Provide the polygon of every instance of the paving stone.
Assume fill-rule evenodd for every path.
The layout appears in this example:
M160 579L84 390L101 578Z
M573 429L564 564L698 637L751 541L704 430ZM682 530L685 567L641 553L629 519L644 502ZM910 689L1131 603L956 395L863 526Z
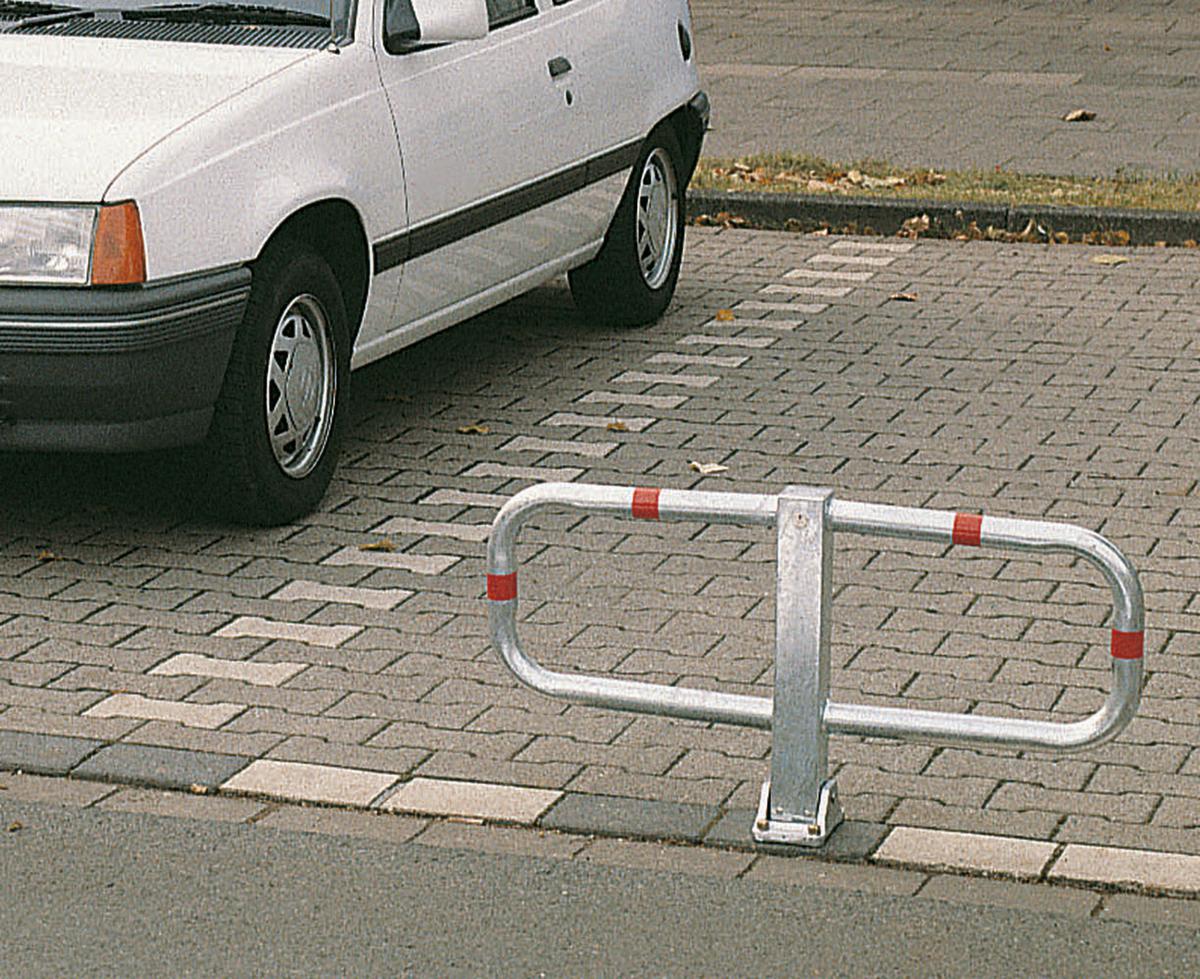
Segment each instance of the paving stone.
M592 841L576 856L580 861L609 866L734 879L743 874L755 859L751 853L734 853L701 847L606 838Z
M77 780L9 772L0 772L0 802L7 800L18 802L42 803L80 807L87 807L118 791L118 787Z
M340 646L363 630L361 626L322 626L272 621L254 616L242 616L218 630L215 635L220 638L236 638L247 637L267 639L286 640L333 648Z
M13 731L0 730L0 771L17 771L46 775L64 775L103 745L101 741Z
M926 874L907 870L826 862L818 859L800 860L782 856L762 855L757 858L743 879L796 886L822 885L873 894L908 896L915 894L927 878Z
M245 705L226 703L201 704L153 699L136 694L114 694L84 711L84 715L90 717L128 717L150 720L170 721L189 726L212 729L218 728L246 709Z
M247 765L247 759L235 756L126 743L119 743L102 748L71 772L73 777L176 789L189 789L194 785L216 787Z
M506 826L476 825L464 822L447 820L434 822L415 840L421 845L490 853L513 854L540 858L567 859L573 857L587 846L587 841L580 837L529 829Z
M221 659L193 654L178 654L158 664L149 671L151 674L204 676L240 680L248 683L271 686L278 686L306 668L306 664L281 662L263 663Z
M822 847L815 849L796 846L776 846L757 843L753 838L752 832L757 813L755 809L735 809L726 811L719 821L704 835L705 845L736 847L742 849L758 849L780 855L815 856L830 860L861 860L873 853L888 831L887 826L855 820L844 820L834 831Z
M1159 926L1179 926L1193 930L1200 929L1200 901L1189 899L1150 897L1126 894L1111 894L1105 896L1101 907L1096 916L1103 919L1143 922Z
M1117 885L1132 885L1160 890L1200 894L1200 856L1196 856L1074 844L1069 844L1054 862L1047 874L1050 880L1078 881Z
M413 590L400 588L386 589L375 589L328 585L310 581L292 581L266 597L273 601L312 601L324 603L328 602L357 605L366 608L392 610L414 594Z
M720 813L718 807L633 799L621 797L568 793L538 822L543 827L560 831L613 836L698 842Z
M892 829L873 855L873 860L940 869L955 869L1032 878L1038 878L1056 851L1056 844L1016 838L899 826Z
M97 804L97 808L127 812L135 812L172 817L233 822L246 822L266 810L262 803L249 800L147 789L130 788L120 790Z
M411 840L429 826L429 821L406 816L373 812L359 812L316 807L282 806L255 821L255 825L281 831L313 833L371 839L400 844Z
M921 898L940 900L950 903L1010 908L1083 918L1090 917L1101 904L1100 895L1086 890L966 876L935 874L917 894Z
M385 810L424 813L436 815L475 818L498 821L531 824L564 794L560 791L494 784L417 777L405 783L379 805Z
M222 791L265 795L289 800L363 806L369 805L396 781L396 776L390 774L304 763L261 759L252 763L221 784Z

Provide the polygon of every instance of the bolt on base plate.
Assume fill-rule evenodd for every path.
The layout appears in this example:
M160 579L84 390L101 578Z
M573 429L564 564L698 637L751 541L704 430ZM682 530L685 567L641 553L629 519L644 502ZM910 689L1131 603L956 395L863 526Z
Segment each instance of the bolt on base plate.
M824 782L821 786L815 821L791 821L771 820L770 815L770 781L764 782L760 795L760 803L752 830L754 840L761 843L786 844L810 847L821 847L843 819L843 813L837 799L836 783L831 779Z

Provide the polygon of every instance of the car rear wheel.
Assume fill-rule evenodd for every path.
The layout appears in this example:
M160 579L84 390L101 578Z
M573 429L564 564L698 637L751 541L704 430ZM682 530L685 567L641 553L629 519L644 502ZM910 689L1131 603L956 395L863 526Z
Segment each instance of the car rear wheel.
M347 401L350 356L346 314L341 289L328 263L313 251L282 242L266 252L255 267L253 289L242 326L236 337L209 436L215 503L226 514L239 522L263 525L285 524L312 510L324 495L336 467Z
M666 310L674 294L681 263L685 224L682 152L672 129L664 124L652 132L643 147L603 245L595 259L570 273L569 282L577 305L590 320L617 326L638 326L657 320Z

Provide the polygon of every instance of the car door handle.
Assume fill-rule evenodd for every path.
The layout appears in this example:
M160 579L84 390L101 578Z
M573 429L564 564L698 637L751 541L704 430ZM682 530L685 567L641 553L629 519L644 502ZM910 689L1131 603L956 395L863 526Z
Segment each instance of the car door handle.
M559 56L551 59L548 63L549 74L551 78L557 78L568 73L573 69L569 59Z

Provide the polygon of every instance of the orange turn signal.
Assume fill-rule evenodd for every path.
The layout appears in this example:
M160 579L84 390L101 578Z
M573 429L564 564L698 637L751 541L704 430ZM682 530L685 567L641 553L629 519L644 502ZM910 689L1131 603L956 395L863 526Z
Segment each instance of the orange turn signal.
M101 206L96 225L92 262L92 285L122 285L146 282L145 251L139 212L135 203L131 201L120 204Z

